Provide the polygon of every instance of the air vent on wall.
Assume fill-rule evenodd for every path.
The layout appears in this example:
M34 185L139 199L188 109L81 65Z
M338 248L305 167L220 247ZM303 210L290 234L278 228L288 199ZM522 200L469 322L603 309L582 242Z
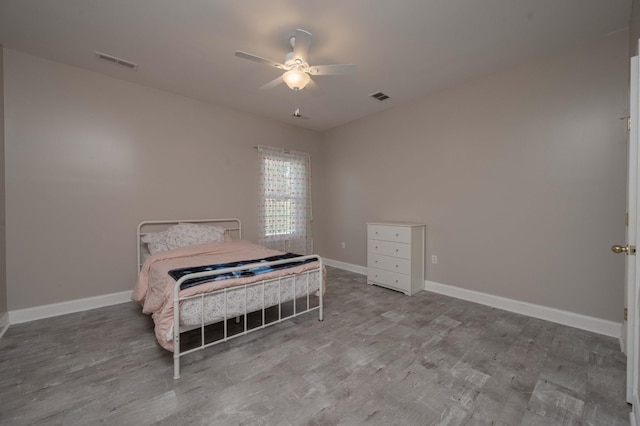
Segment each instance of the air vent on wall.
M380 101L383 101L390 98L389 96L381 92L378 92L371 95L370 96Z
M99 52L96 51L95 53L98 59L108 62L123 66L133 70L137 69L138 65L129 61Z

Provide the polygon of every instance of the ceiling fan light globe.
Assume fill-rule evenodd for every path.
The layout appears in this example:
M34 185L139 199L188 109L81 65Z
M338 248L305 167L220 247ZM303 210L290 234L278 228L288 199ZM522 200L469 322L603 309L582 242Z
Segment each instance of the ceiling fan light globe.
M283 74L282 78L289 88L295 91L301 90L310 82L310 77L306 72L295 69L288 71Z

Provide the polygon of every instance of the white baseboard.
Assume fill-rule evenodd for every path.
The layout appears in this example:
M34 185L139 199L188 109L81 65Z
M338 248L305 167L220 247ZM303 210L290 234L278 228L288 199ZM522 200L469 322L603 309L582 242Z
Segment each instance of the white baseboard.
M0 318L0 340L9 327L10 324L9 319L9 314L8 312L3 314Z
M57 303L28 308L9 311L9 324L16 324L77 312L108 306L131 301L132 290L122 292L92 297Z
M622 338L624 324L548 307L515 300L453 286L425 280L425 290L489 306L541 319L605 335L619 339L622 346ZM367 267L329 259L323 258L324 264L334 267L363 275L367 274Z
M515 300L434 282L429 281L425 281L425 290L505 310L589 331L609 336L620 339L622 332L622 324L615 322L601 319L558 309Z
M356 273L363 275L367 275L367 267L334 260L325 258L322 259L325 265L338 268L344 270Z

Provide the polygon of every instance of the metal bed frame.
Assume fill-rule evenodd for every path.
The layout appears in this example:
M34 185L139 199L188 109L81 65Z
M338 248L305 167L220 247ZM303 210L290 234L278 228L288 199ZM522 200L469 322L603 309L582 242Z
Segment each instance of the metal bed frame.
M195 278L208 277L226 273L247 270L260 266L268 266L291 262L289 259L251 264L218 270L190 274L182 277L174 283L173 294L173 339L174 379L180 379L180 358L187 355L267 327L318 309L318 320L323 321L323 265L321 256L315 255L300 256L299 260L313 259L318 261L318 267L296 275L306 275L306 303L304 309L300 309L297 302L296 281L293 282L293 298L289 300L282 300L282 280L292 276L262 280L248 284L229 287L207 293L184 297L179 295L181 285L184 281ZM223 227L228 235L234 233L241 239L241 223L238 218L224 219L178 220L160 220L144 221L139 224L137 230L137 237L138 273L142 267L142 259L146 246L142 243L141 238L153 229L154 233L180 223L215 224L217 226L223 224L232 224ZM228 336L227 320L235 317L238 324L241 317L228 314L227 305L228 297L226 293L243 289L244 295L244 330ZM192 326L180 329L180 303L192 299L200 299L201 307L201 324L197 326ZM221 320L213 322L205 323L204 303L206 298L218 294L223 294L224 306L224 314ZM278 318L266 323L265 318L265 310L276 305L265 306L265 284L278 281ZM197 346L181 352L180 347L180 333L200 328L200 342ZM262 293L262 308L248 312L247 307L247 290L251 287L261 287ZM223 337L211 342L205 342L205 326L223 321ZM309 286L310 275L315 272L319 273L318 305L311 307ZM262 318L260 326L248 328L247 320L248 314L262 310ZM292 314L282 317L282 305L293 300Z

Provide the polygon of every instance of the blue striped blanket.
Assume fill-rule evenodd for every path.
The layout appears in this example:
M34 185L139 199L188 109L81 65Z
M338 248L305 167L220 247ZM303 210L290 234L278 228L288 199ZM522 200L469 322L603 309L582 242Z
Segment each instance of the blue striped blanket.
M182 277L189 274L200 272L214 271L257 263L264 263L286 259L293 259L292 261L276 265L266 266L257 266L248 270L229 272L213 276L204 277L189 279L183 282L180 288L182 290L201 284L208 282L243 277L248 277L267 273L278 270L290 268L315 261L315 259L295 260L302 255L291 253L284 253L284 254L258 259L247 260L218 264L175 269L168 271L169 275L177 281Z

